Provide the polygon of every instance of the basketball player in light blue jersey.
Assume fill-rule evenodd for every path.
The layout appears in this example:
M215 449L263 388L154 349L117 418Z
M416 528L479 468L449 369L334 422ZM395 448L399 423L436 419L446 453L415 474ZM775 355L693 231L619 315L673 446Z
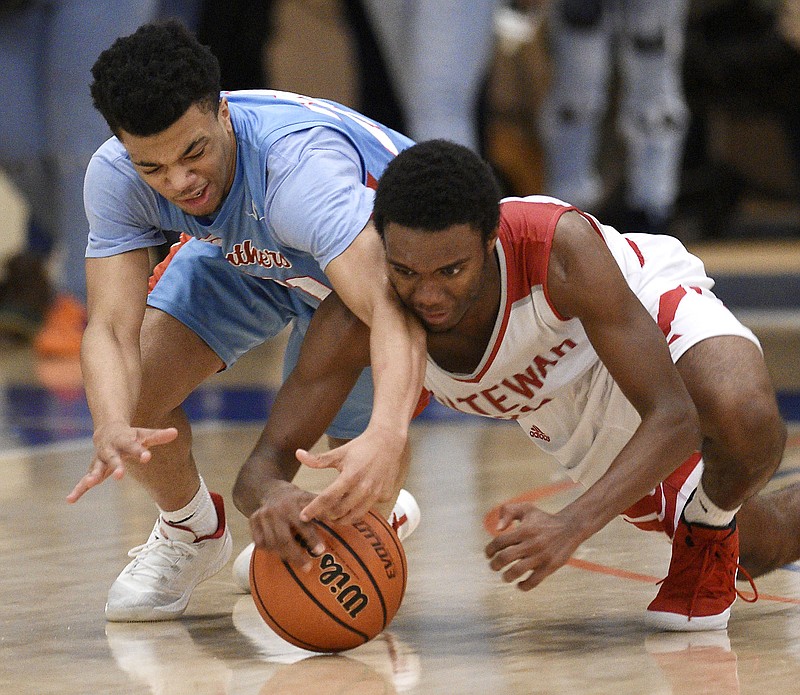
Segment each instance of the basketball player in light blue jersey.
M381 243L370 221L374 183L390 160L411 141L341 105L287 93L260 91L219 94L219 67L213 55L178 23L144 25L103 52L93 67L92 97L114 134L94 155L85 178L85 204L90 230L86 256L89 320L81 350L84 381L94 424L95 454L87 472L67 498L72 502L105 479L131 473L157 504L161 513L147 542L131 551L132 560L111 587L105 609L109 621L165 620L181 616L195 586L224 567L233 548L221 496L208 491L192 459L190 426L179 405L196 386L293 322L285 366L291 370L310 317L332 288L372 330L372 358L376 386L373 406L371 374L365 373L327 434L340 448L320 458L298 451L300 461L317 466L335 466L342 473L303 513L346 522L357 519L378 502L388 511L398 491L398 463L405 449L408 424L420 393L425 353L423 331L403 310L385 279ZM165 242L165 231L192 237L175 252L148 297L149 249ZM404 508L396 517L415 517ZM406 494L406 507L417 504Z

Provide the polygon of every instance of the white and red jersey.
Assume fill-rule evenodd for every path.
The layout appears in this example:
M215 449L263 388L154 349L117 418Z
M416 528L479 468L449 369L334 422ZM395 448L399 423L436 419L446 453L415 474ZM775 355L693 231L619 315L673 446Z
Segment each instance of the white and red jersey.
M494 330L481 362L472 374L447 373L428 356L425 386L438 401L453 409L486 417L516 420L538 446L555 457L573 478L588 486L601 476L636 429L641 419L608 373L588 339L579 320L561 316L550 303L546 279L554 230L561 214L575 208L553 198L534 196L502 200L497 249L500 270L501 302ZM672 237L641 234L624 235L581 212L603 238L630 286L663 330L675 361L692 345L711 335L736 334L758 341L709 291L714 282L705 275L703 264Z

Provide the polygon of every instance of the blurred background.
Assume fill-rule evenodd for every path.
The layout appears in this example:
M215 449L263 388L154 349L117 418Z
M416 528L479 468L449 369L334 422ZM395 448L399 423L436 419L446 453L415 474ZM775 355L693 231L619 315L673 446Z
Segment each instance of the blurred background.
M418 139L444 136L475 148L493 165L507 195L552 194L574 203L622 230L674 234L703 259L721 297L760 338L786 414L793 418L800 386L798 338L800 334L800 0L672 0L656 3L633 0L435 0L174 0L96 3L79 0L0 0L0 53L5 67L32 60L27 82L18 78L7 87L0 164L0 373L6 406L0 409L0 442L6 447L91 433L81 387L78 348L85 319L82 271L68 260L81 257L87 230L75 184L60 182L65 170L81 169L109 133L96 125L88 90L90 63L111 40L154 18L175 17L186 23L219 56L225 89L272 88L337 100ZM283 343L279 338L218 379L208 389L233 389L231 398L199 394L189 408L196 418L236 417L257 420L265 414L277 379ZM35 126L34 110L54 101L22 158L28 165L35 154L50 177L33 182L20 174L18 125ZM80 143L72 149L50 134L71 124ZM74 72L37 77L49 61L62 66L75 58ZM107 21L79 22L81 12L110 11ZM106 31L111 38L89 51L89 36Z

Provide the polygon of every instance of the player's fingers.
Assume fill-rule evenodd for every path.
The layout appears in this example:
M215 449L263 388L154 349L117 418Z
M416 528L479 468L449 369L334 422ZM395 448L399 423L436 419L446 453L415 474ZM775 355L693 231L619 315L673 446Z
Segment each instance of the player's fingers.
M335 522L339 520L349 509L346 492L341 492L339 488L338 482L333 484L324 491L315 497L300 513L300 519L305 522L310 522L313 518Z
M124 477L126 470L124 466L117 466L111 470L110 475L116 480L120 480Z
M512 583L523 577L527 574L535 570L535 563L529 558L521 559L512 564L503 572L502 577L505 582Z
M143 445L136 440L132 439L121 443L111 443L98 447L95 454L95 459L111 469L108 474L109 476L115 469L124 468L126 461L143 463L148 460L149 452Z
M67 496L66 501L71 504L77 502L83 494L96 485L98 482L94 482L90 476L83 476Z
M142 446L146 447L162 445L174 441L178 435L178 431L175 427L160 429L149 429L141 428L137 430L137 437Z
M525 508L521 505L512 503L502 505L499 510L497 526L496 527L497 532L505 531L508 528L516 521L518 521L522 518Z
M336 522L342 524L352 524L361 521L364 517L374 505L372 503L370 499L364 499L355 504L351 499L349 511L343 513L335 519Z
M267 519L255 513L250 519L251 532L255 544L271 552L275 552L285 561L300 567L307 571L313 566L309 552L309 547L320 554L324 551L324 547L314 530L313 524L303 524L295 530L293 526L282 520L278 521Z
M301 525L298 529L298 532L309 553L315 557L320 555L325 552L326 546L317 530L316 524L311 523Z
M305 537L300 530L295 528L296 525L287 523L281 520L270 527L273 545L284 560L302 568L304 571L308 571L312 566L311 559L307 551Z
M316 557L322 555L325 550L325 546L315 529L315 524L303 524L297 528L293 538L293 542L290 544L292 560L300 565L304 571L310 571L313 566L312 557Z
M269 549L269 546L266 541L266 537L264 529L260 520L256 515L252 515L249 519L249 523L254 544L258 547Z
M489 564L491 569L495 571L500 571L512 563L520 559L520 555L519 546L515 545L498 552L492 556Z
M485 548L486 557L491 559L501 552L510 547L515 546L518 542L518 537L514 530L510 531L507 531L496 536L489 542Z
M539 568L531 573L528 577L518 583L517 586L521 591L529 591L537 586L548 576L552 574L552 570L546 570Z
M311 468L319 469L326 468L335 468L339 470L339 463L341 459L335 450L318 455L309 452L303 449L297 449L295 453L297 459L301 464Z
M92 463L88 472L78 482L73 489L67 496L66 500L70 503L76 502L85 492L104 481L111 473L111 469L102 462L95 458Z

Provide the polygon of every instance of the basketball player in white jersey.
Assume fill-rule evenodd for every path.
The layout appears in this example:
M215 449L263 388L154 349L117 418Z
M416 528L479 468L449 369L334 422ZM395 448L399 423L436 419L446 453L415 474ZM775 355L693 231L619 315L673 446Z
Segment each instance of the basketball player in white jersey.
M619 514L645 530L661 530L674 540L669 573L647 612L648 622L659 629L684 631L725 629L735 597L738 563L755 577L800 557L800 485L764 496L758 495L780 463L786 435L757 339L714 296L701 262L672 237L620 233L560 200L536 196L501 201L490 168L468 149L443 141L430 141L409 148L389 164L377 188L373 220L384 241L388 277L403 302L427 329L428 357L425 389L446 406L482 416L517 420L532 442L554 456L586 492L555 515L544 512L531 503L508 504L501 510L497 536L485 548L492 568L527 591L564 565L579 545ZM303 427L324 428L367 356L367 330L332 296L323 303L311 325L294 375L285 383L260 443L239 474L237 506L251 516L255 542L296 558L300 551L291 538L298 532L312 549L319 541L310 525L299 519L305 496L288 482L298 467L284 441L301 442Z

